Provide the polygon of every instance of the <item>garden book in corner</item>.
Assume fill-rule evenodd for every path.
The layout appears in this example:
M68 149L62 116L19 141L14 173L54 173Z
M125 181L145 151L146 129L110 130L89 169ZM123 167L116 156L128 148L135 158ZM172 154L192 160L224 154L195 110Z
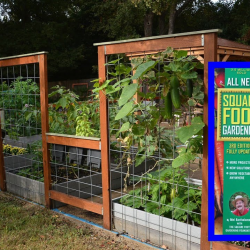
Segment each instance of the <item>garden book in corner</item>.
M249 240L250 230L250 130L250 63L242 62L209 62L209 69L208 94L208 129L209 133L208 158L208 170L209 190L208 219L209 241L244 241Z

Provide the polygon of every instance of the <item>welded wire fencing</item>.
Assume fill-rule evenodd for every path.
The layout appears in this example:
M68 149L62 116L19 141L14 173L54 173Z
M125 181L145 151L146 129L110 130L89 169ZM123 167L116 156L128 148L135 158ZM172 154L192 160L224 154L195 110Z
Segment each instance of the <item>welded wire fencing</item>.
M6 185L8 191L23 197L36 201L44 204L43 167L41 125L40 92L39 83L39 67L38 63L25 64L3 67L0 68L0 97L1 119L1 123L3 143L4 163L6 174Z
M184 141L178 136L179 130L191 124L194 118L200 119L203 112L202 105L203 101L202 95L197 98L199 85L198 80L192 80L195 89L190 98L186 98L177 109L171 105L171 114L166 114L166 92L171 91L165 87L172 85L166 77L171 78L169 66L173 60L169 57L159 60L162 55L155 52L152 56L143 54L138 57L117 55L117 58L107 59L106 67L108 79L113 87L108 89L109 97L110 162L110 176L112 199L112 210L113 226L116 231L126 234L146 242L168 249L199 249L200 237L201 201L202 131ZM189 152L192 142L197 154L193 157L178 160L183 152ZM131 78L127 75L137 76L140 64L144 66L144 71L139 79ZM181 83L180 92L185 90L186 79L181 79L178 74L174 74ZM126 86L128 95L124 96L122 84ZM145 66L151 62L154 66L146 71ZM121 111L129 102L133 108L126 106L127 111ZM193 62L199 64L195 58L191 58L188 63ZM188 101L193 101L192 105L188 105ZM131 92L134 87L138 91ZM119 84L119 90L115 90Z
M52 144L51 153L51 160L50 164L51 168L51 175L52 189L65 194L73 196L79 198L88 199L92 201L96 201L102 204L102 196L101 198L102 190L101 165L100 150L92 150L84 148L61 145L56 144Z

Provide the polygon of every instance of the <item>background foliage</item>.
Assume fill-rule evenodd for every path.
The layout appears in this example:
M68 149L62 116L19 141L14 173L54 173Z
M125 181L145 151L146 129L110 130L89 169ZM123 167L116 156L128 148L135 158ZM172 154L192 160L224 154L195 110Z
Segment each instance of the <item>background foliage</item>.
M97 50L92 43L140 37L147 35L157 35L175 32L184 32L217 28L223 29L221 36L225 38L250 44L250 14L248 10L249 0L220 0L215 3L209 0L178 0L174 1L164 0L157 1L145 0L69 0L39 0L1 0L0 5L0 31L2 39L0 39L0 57L42 51L49 51L48 57L49 81L97 77L96 69L97 61ZM170 14L174 14L172 32L170 28Z

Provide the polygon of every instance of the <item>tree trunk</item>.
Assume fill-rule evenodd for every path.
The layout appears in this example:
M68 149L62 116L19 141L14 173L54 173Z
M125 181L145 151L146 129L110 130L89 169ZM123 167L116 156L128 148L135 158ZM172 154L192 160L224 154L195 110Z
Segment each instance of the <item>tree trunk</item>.
M159 27L159 35L163 35L167 34L167 30L166 19L167 11L163 11L159 17L158 19Z
M176 4L172 4L171 7L169 17L169 25L168 34L173 34L174 32L174 26L176 14Z
M152 36L153 22L153 14L154 13L150 12L148 13L147 13L144 19L144 33L145 37Z

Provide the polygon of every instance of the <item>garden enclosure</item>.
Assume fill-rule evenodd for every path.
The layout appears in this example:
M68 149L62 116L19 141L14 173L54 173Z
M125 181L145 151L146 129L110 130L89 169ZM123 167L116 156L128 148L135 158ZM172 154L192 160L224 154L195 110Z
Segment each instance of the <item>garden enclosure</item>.
M79 116L79 120L86 119L82 114L88 113L90 108L78 103L75 94L62 89L55 89L55 94L61 97L51 104L48 100L46 53L41 53L0 59L1 75L1 96L4 101L4 121L2 116L2 129L9 134L3 138L5 143L12 146L9 150L20 150L25 147L26 152L13 156L10 152L1 157L0 180L1 190L8 190L24 196L25 192L29 193L26 198L33 199L49 207L58 206L62 203L69 204L103 215L103 226L109 230L114 226L116 230L159 246L167 246L171 249L210 249L210 243L207 239L207 187L208 180L207 167L207 127L208 123L207 110L207 67L209 61L220 61L249 59L250 50L248 46L217 38L218 30L205 31L98 44L99 77L101 82L99 94L100 105L93 102L91 106L95 106L96 113L100 113L100 139L92 134L88 138L79 123L77 129L69 122ZM181 61L182 68L186 63L178 59L189 55L196 68L195 77L186 76L182 79L204 79L204 86L198 83L194 87L191 105L178 105L174 103L174 108L169 117L161 112L165 110L164 78L176 71L173 67L169 70L169 64L173 63L173 52L176 62ZM198 151L193 163L174 168L171 163L178 157L177 150L180 151L187 146L178 136L178 130L191 122L193 118L202 127L201 123L197 120L202 114L205 125L203 135L203 153ZM212 242L212 249L239 249L234 246L220 242ZM35 86L30 92L20 93L18 86L28 81ZM126 87L129 94L119 101L116 95ZM140 66L148 64L145 75L143 70L138 78L134 77ZM27 182L35 179L39 187L34 192L36 184ZM139 88L135 91L131 91L132 83ZM121 111L125 105L128 111L121 115ZM202 180L202 205L200 204L201 182ZM67 112L76 107L79 113ZM65 129L60 121L68 121ZM7 145L1 146L4 152L8 150ZM188 67L186 71L193 71L194 67ZM173 48L177 51L165 50L169 47ZM26 136L34 140L27 142ZM93 118L87 118L86 125ZM204 70L200 67L200 63L204 64ZM33 197L43 197L40 201ZM24 190L23 194L18 193L20 189ZM116 92L115 87L122 87ZM42 137L42 148L39 141ZM197 226L201 220L201 228ZM61 134L56 133L61 128ZM19 180L13 178L19 175ZM10 98L15 101L7 102ZM39 175L41 168L43 173Z

